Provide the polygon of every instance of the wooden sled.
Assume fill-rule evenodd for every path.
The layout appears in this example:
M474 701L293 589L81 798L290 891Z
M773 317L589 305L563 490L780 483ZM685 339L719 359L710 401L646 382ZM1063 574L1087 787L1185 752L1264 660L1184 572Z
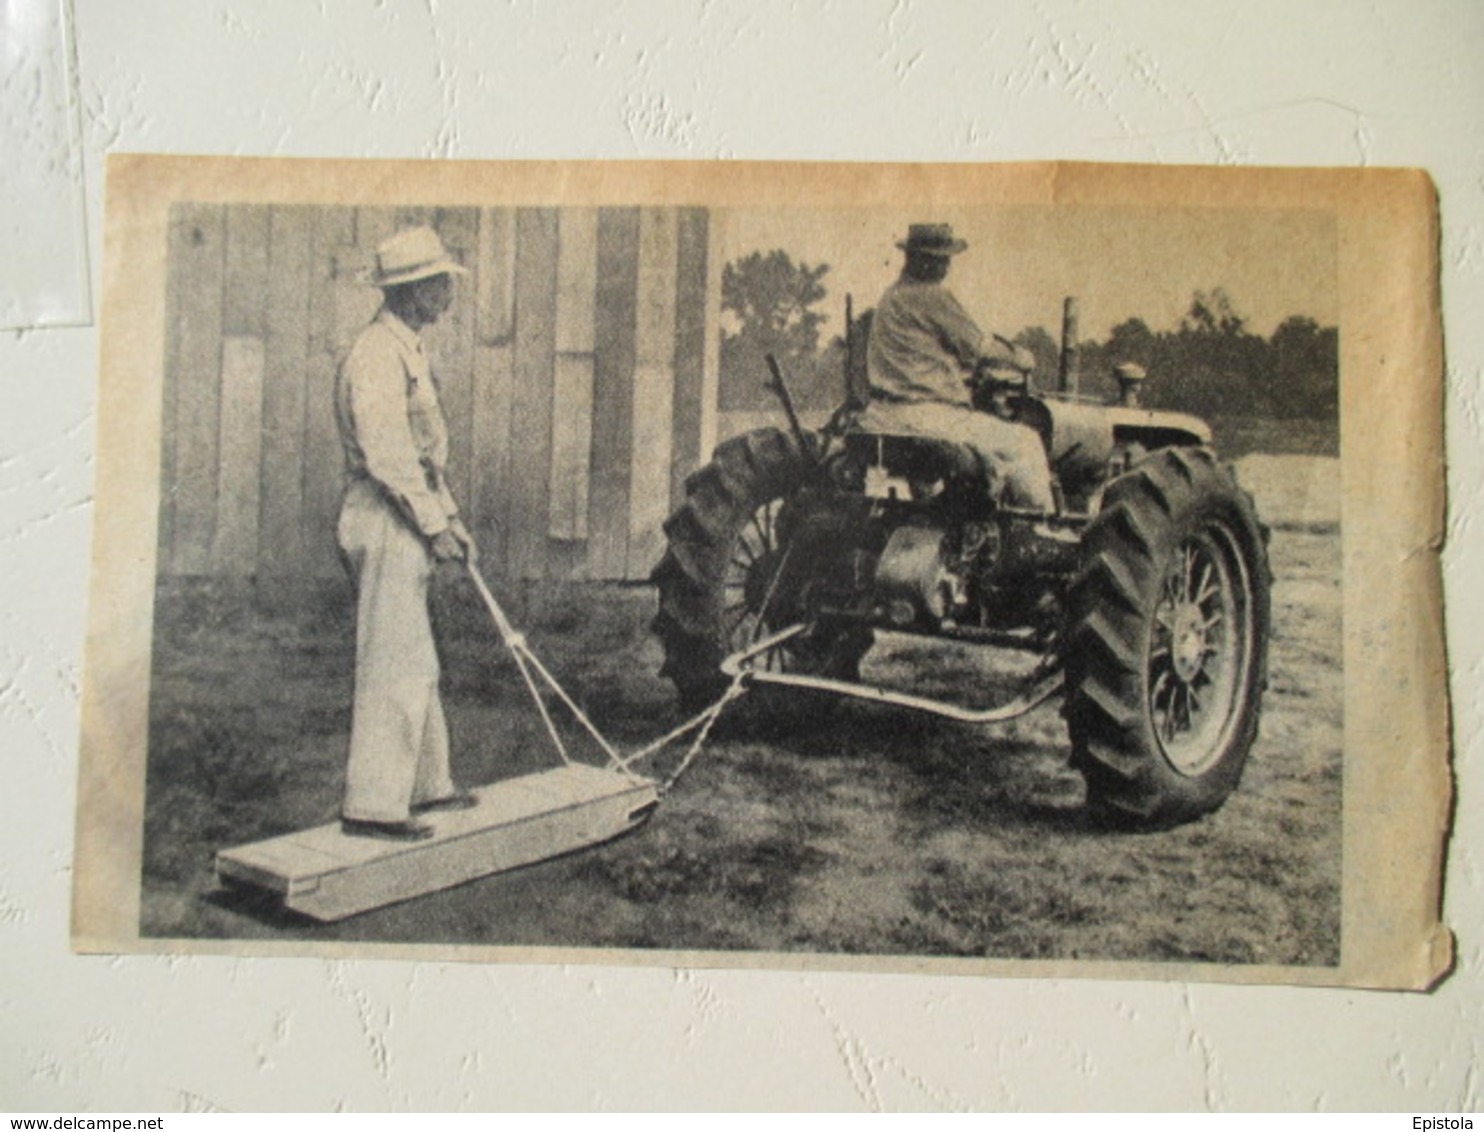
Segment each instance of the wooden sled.
M469 810L429 813L419 818L436 828L433 838L417 842L395 842L342 834L339 822L217 852L215 873L224 884L264 890L282 898L282 906L320 921L333 921L610 840L640 825L659 802L658 784L650 779L572 762L556 769L511 779L473 790L479 804Z

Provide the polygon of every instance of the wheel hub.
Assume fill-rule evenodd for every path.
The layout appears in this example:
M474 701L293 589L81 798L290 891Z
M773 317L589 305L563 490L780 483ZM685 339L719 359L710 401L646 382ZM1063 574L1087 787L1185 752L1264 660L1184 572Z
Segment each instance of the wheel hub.
M1183 604L1175 612L1172 634L1172 664L1176 675L1184 683L1190 684L1202 670L1208 650L1204 617L1199 607L1193 604Z
M1234 604L1239 565L1221 528L1213 526L1185 541L1173 556L1156 612L1149 664L1149 705L1160 747L1175 770L1188 775L1201 774L1220 757L1229 725L1237 712L1248 637L1238 619L1241 609Z

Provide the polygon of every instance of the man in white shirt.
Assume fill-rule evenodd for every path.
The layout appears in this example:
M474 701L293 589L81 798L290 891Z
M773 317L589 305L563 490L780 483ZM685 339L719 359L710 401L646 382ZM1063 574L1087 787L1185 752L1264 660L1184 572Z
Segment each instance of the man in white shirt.
M872 317L866 357L872 402L858 424L868 430L953 440L972 449L984 465L992 488L1012 505L1048 512L1055 510L1045 444L1030 426L974 409L970 381L982 368L993 378L1022 382L1033 361L1025 350L997 337L986 349L985 335L944 283L953 257L968 248L947 224L912 224L906 241L897 243L906 255L902 274L883 295Z
M477 552L446 483L447 429L420 334L450 307L455 276L465 274L429 227L402 230L382 244L367 282L382 289L385 302L373 321L358 336L339 369L335 408L346 459L348 480L336 534L355 581L357 596L355 697L341 826L346 835L417 841L432 835L432 828L412 815L429 809L467 808L474 798L456 787L450 775L448 734L439 692L439 663L428 610L429 586L435 562L472 561Z

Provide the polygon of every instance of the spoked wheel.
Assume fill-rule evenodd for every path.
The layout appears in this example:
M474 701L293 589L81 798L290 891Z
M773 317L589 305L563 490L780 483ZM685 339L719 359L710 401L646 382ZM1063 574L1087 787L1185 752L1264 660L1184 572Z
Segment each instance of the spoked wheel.
M1180 773L1191 777L1208 771L1226 748L1230 727L1239 720L1244 676L1252 662L1251 604L1242 599L1251 588L1242 559L1223 528L1218 527L1180 545L1155 610L1148 669L1149 703L1155 734L1168 761Z
M698 708L715 699L727 685L719 667L723 659L804 618L805 564L791 561L791 549L786 536L788 500L809 475L808 460L794 438L773 428L742 435L719 446L712 462L689 477L685 504L665 523L668 551L651 576L659 591L659 611L652 625L666 650L662 673L675 683L684 707ZM868 630L817 627L757 657L755 667L853 678L860 658L872 641Z
M727 637L726 652L730 655L751 646L768 633L782 626L778 622L777 590L789 557L779 544L778 521L784 502L775 498L760 506L738 532L725 569L723 589L725 603L723 615ZM767 651L758 661L769 670L786 669L786 646Z
M1206 449L1170 449L1159 452L1108 488L1102 510L1085 536L1083 565L1070 590L1065 655L1073 761L1087 781L1089 804L1101 815L1123 825L1155 829L1191 820L1219 807L1236 787L1258 729L1268 633L1270 598L1265 533L1247 496Z
M1149 709L1164 757L1182 774L1203 774L1221 757L1233 726L1241 718L1242 698L1252 661L1251 602L1244 599L1252 588L1242 556L1225 527L1216 527L1180 546L1155 608L1155 622L1149 653Z

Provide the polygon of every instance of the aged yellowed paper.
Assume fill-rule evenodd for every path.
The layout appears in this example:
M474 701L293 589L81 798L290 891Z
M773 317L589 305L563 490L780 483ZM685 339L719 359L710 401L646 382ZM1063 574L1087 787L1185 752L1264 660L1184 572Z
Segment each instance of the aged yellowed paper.
M173 951L1198 979L1422 988L1447 970L1452 939L1438 918L1451 791L1439 570L1443 490L1436 200L1421 172L1092 166L335 162L118 156L109 162L97 498L75 869L74 946L86 951ZM354 746L420 775L446 721L451 784L371 773L383 809L365 809ZM456 557L473 544L495 616ZM422 809L449 789L474 791L469 810ZM417 600L431 592L432 657Z

